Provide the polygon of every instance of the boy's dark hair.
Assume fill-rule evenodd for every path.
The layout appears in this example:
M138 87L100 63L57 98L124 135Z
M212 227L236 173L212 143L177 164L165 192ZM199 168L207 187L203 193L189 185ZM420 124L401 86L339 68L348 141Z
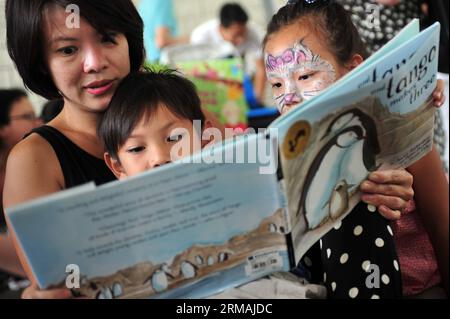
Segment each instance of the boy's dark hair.
M0 92L0 127L7 126L10 122L10 114L12 106L14 103L22 98L27 97L27 95L24 90L18 89L2 89Z
M322 34L332 52L340 63L344 64L349 61L354 54L360 54L364 59L368 57L368 54L364 44L357 30L352 21L349 13L339 4L333 1L321 0L311 3L306 1L300 0L298 1L291 1L283 7L273 16L267 28L266 35L263 42L263 47L265 47L272 34L278 32L284 27L297 23L302 19L309 20L313 30Z
M18 71L21 76L26 87L49 100L61 97L52 79L45 60L43 52L45 46L44 39L44 23L46 18L45 13L46 9L53 5L61 6L64 10L68 5L75 5L79 7L81 17L85 19L101 34L106 36L112 31L123 33L128 40L131 71L138 71L144 61L145 53L143 38L143 22L131 0L116 0L112 1L98 0L7 0L5 10L7 33L7 44L9 55L15 63Z
M43 122L47 123L54 119L62 110L64 105L64 100L62 99L54 99L56 100L51 100L45 103L41 111L40 117Z
M220 22L223 27L227 28L231 26L232 24L237 23L242 24L246 24L248 20L248 16L244 9L238 4L236 3L230 3L223 5L220 11Z
M201 103L194 84L187 79L179 75L177 71L168 69L157 71L147 69L143 71L132 73L122 80L113 97L108 108L99 121L97 129L98 136L103 142L107 151L113 158L117 159L117 151L126 141L135 127L144 115L149 119L162 104L177 117L190 120L200 120L203 125L205 117L201 109Z

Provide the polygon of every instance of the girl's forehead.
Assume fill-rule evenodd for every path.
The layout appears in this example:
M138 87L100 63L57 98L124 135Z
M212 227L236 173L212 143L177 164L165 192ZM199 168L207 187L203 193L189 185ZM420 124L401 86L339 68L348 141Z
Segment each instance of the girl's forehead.
M302 27L297 24L294 24L286 27L275 33L268 39L265 48L265 53L275 56L283 54L286 50L296 48L304 48L316 55L330 58L332 54L326 45L326 39L319 32L315 32L306 27Z

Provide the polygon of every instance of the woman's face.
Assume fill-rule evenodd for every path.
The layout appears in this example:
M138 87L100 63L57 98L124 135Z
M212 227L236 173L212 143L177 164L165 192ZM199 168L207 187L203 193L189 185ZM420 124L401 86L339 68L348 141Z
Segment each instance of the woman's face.
M80 28L70 28L66 26L67 14L62 7L52 7L47 11L46 24L44 29L45 35L45 54L48 67L55 85L64 97L66 107L72 105L96 112L100 112L106 109L119 83L130 71L130 63L128 42L124 34L112 32L106 36L101 34L81 17Z
M338 63L332 52L326 46L326 40L317 32L311 32L308 27L303 27L299 24L293 24L283 28L277 32L271 35L265 46L265 64L268 81L272 87L273 96L276 102L280 113L284 113L319 94L338 79L348 72L348 69Z

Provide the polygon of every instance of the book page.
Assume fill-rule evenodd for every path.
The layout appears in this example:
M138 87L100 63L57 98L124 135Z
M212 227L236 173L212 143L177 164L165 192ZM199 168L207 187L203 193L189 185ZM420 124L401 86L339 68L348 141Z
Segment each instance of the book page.
M127 180L108 184L91 191L58 198L57 194L50 200L46 199L22 206L9 209L8 213L14 232L38 282L42 288L65 285L67 265L74 265L79 268L81 288L75 290L85 296L95 298L137 298L153 296L170 298L203 297L274 272L291 268L286 246L285 225L285 215L280 198L275 168L272 174L261 174L261 162L229 163L229 159L259 140L266 141L263 135L256 135L209 150L203 158L193 156L191 163L178 163L169 165ZM208 162L214 159L224 158L225 162Z

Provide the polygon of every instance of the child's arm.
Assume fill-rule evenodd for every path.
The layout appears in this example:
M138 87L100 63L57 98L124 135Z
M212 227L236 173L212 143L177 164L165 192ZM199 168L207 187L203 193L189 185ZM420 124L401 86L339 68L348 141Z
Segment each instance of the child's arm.
M445 290L448 296L449 254L449 186L448 181L443 171L439 154L433 146L433 150L423 158L408 168L414 177L413 187L415 192L415 199L418 212L426 229L434 248Z

